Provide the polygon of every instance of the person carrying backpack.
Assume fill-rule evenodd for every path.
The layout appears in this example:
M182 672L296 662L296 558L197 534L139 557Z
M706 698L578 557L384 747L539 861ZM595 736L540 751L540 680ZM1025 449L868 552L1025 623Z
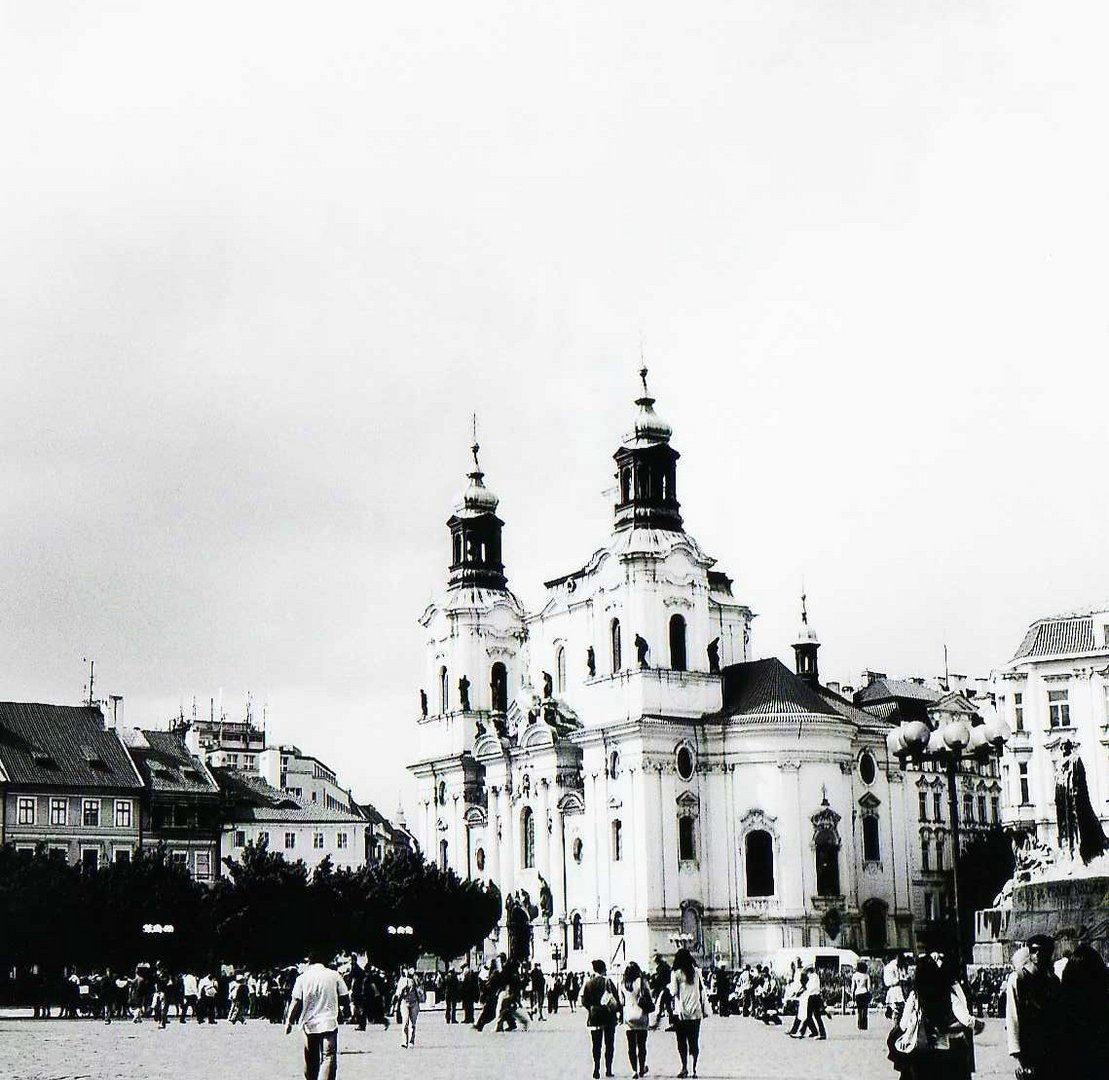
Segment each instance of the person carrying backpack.
M647 1076L646 1047L651 1014L656 1007L649 985L638 964L632 960L625 969L620 994L622 1014L627 1025L626 1033L629 1059L634 1079Z
M598 1080L600 1073L601 1048L603 1043L605 1055L605 1077L612 1077L615 1028L620 1016L620 1003L616 988L607 975L606 963L602 960L593 960L592 965L593 973L586 981L582 989L581 1002L587 1013L586 1019L590 1032L594 1065L593 1078Z

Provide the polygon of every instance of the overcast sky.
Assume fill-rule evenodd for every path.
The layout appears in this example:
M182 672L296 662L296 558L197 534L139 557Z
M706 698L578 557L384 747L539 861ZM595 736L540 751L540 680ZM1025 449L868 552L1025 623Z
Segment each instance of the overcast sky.
M155 726L221 692L229 715L241 715L249 690L271 733L329 761L359 797L395 809L409 752L425 658L416 619L447 578L449 511L467 470L471 412L478 412L486 480L500 496L509 583L532 605L544 579L575 569L608 537L612 454L630 419L642 341L659 412L673 424L685 523L756 612L754 652L789 658L803 576L826 677L855 681L861 669L936 674L947 642L953 671L983 674L1008 659L1031 618L1107 602L1107 163L1104 5L970 0L659 3L1 4L0 306L1 691L6 699L78 702L93 656L99 694L125 694L127 723Z

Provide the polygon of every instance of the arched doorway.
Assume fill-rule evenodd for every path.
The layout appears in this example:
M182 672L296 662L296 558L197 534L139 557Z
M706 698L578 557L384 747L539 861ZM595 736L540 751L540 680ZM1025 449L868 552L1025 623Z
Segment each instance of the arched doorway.
M887 914L889 908L885 902L877 898L870 898L862 905L865 945L867 951L873 954L882 954L888 947Z

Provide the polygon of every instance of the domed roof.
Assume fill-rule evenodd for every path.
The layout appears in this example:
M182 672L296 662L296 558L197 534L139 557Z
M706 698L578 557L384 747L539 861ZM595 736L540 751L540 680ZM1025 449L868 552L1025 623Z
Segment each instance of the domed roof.
M649 393L646 380L647 368L643 367L638 371L643 384L643 395L635 401L638 408L633 428L624 438L624 445L632 445L643 442L668 442L672 433L672 427L654 411L655 400Z
M468 474L469 484L459 496L455 505L455 513L459 516L472 517L496 512L499 502L497 495L483 484L484 475L480 468L478 457L479 446L476 441L471 447L474 460L473 470Z
M805 594L802 594L802 603L801 624L794 644L798 645L807 644L819 644L819 639L815 630L808 622L806 598Z

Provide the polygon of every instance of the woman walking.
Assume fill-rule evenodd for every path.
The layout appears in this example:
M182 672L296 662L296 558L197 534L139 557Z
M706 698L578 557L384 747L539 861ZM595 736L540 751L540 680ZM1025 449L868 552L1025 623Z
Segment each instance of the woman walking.
M620 997L623 1017L627 1027L626 1033L629 1059L633 1078L645 1077L648 1072L646 1049L650 1017L655 1005L649 986L638 964L632 960L625 968Z
M899 1069L908 1080L968 1080L973 1072L972 1033L984 1029L984 1023L972 1017L964 995L947 966L942 967L930 956L924 956L916 964L915 985L907 997L899 1024L902 1034L894 1045L901 1058Z
M690 1077L689 1064L692 1063L692 1076L696 1078L699 1053L699 1034L701 1022L708 1012L704 982L689 950L682 948L675 953L670 991L674 1004L674 1027L681 1066L678 1078Z
M615 987L607 975L604 961L595 959L592 963L593 973L586 981L581 991L581 1004L587 1011L587 1022L590 1032L594 1067L593 1074L594 1080L599 1079L602 1042L604 1047L605 1065L605 1077L612 1077L615 1027L619 1019L620 1003Z

